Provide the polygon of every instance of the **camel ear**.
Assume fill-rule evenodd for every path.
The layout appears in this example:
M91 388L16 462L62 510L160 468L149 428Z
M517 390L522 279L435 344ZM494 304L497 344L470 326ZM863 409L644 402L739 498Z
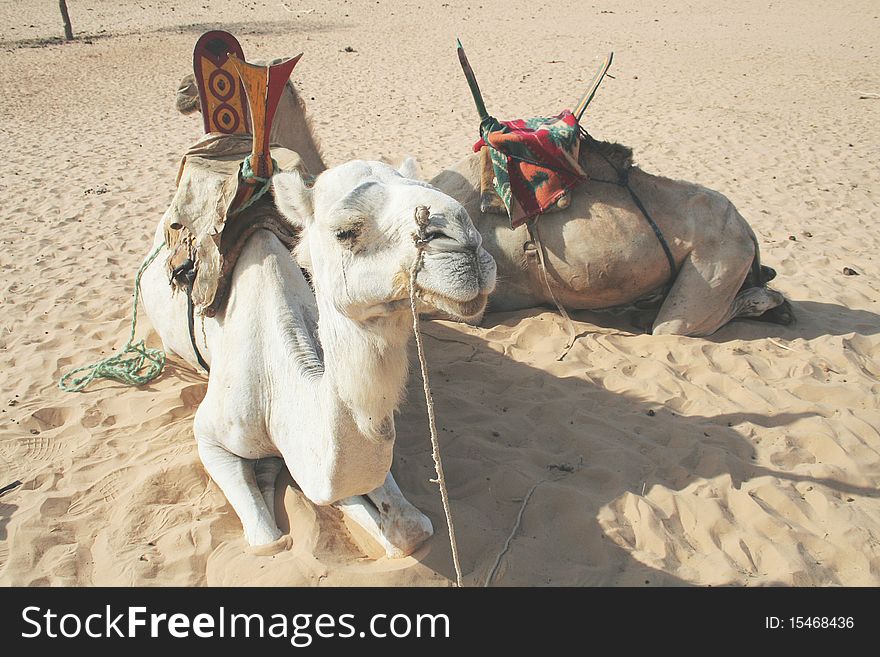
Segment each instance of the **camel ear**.
M295 225L303 227L312 222L313 218L313 189L307 186L301 175L298 171L277 173L272 179L276 206L282 214Z
M398 169L398 173L407 178L416 180L420 180L420 172L418 163L414 157L407 157L403 162Z

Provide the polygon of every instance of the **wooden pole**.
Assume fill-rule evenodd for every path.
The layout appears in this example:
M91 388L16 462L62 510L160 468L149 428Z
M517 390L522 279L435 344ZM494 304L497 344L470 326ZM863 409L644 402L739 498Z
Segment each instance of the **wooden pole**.
M68 10L66 0L59 0L59 5L64 25L65 40L73 40L73 32Z
M611 65L613 58L613 52L609 52L604 59L591 80L589 85L584 95L575 108L573 113L577 121L580 122L581 118L594 96L599 86Z
M473 97L481 121L489 117L478 85L473 72L464 51L460 40L457 40L457 51L461 67L465 75Z
M273 120L283 89L294 67L302 56L302 52L296 56L270 66L258 66L243 61L233 54L229 54L229 60L239 74L247 95L252 124L253 148L250 159L251 169L257 176L265 178L271 177L273 173L271 161L269 138Z

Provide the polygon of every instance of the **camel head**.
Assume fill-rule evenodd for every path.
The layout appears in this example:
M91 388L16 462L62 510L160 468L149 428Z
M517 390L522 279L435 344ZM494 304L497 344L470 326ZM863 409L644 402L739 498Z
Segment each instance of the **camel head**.
M185 115L191 114L200 111L200 102L197 85L193 74L187 74L181 81L177 90L175 100L175 104L178 111Z
M336 310L354 320L363 321L409 310L409 276L418 253L412 237L418 228L414 217L417 206L429 207L428 241L424 248L424 258L415 280L419 298L432 307L457 317L474 319L484 311L488 296L495 286L496 264L481 244L481 237L463 206L453 199L427 184L409 178L385 163L369 161L353 161L330 169L318 176L313 187L307 186L298 172L280 173L273 178L276 203L280 211L303 230L296 252L298 262L311 274L317 293L329 299Z

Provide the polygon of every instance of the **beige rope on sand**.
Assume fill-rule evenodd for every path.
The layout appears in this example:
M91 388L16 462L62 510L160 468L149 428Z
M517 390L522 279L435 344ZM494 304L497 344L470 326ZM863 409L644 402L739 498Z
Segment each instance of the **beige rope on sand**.
M413 319L413 327L420 365L427 410L432 448L432 455L435 465L436 479L429 480L439 485L443 507L447 523L457 586L463 587L454 528L440 452L436 428L434 409L423 345L419 328L419 318L416 306L416 293L415 282L417 274L423 265L424 248L428 241L426 230L429 220L429 208L420 205L415 211L415 220L419 230L412 235L417 251L417 256L410 272L409 283L409 294Z
M492 567L488 573L484 583L484 587L489 587L492 583L498 569L505 554L509 551L511 543L515 535L521 524L524 513L530 499L536 489L548 480L544 479L535 484L528 492L523 499L521 506L517 515L515 523Z

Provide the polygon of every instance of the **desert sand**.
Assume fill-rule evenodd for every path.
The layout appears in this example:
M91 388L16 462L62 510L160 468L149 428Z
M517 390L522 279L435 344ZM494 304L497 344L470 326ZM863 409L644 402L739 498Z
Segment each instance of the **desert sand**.
M0 487L19 479L23 485L0 496L0 584L14 585L449 585L454 573L433 467L416 357L405 404L399 410L394 473L408 497L434 521L436 536L413 557L389 561L363 535L349 530L334 509L313 507L288 480L280 499L294 548L269 558L247 552L238 518L200 464L192 434L192 416L207 387L205 377L172 357L160 378L138 390L105 380L76 395L57 388L62 373L114 353L128 338L133 278L173 192L179 155L201 134L201 118L177 115L172 98L200 33L217 28L235 33L249 58L306 54L292 75L307 104L329 165L353 158L418 158L426 178L465 156L477 135L477 118L453 48L458 35L464 42L491 112L502 118L553 114L574 104L593 71L593 57L614 49L615 63L584 121L593 136L630 145L642 169L718 189L733 201L759 236L764 262L779 272L774 287L791 299L798 322L789 327L738 320L706 339L640 335L622 315L574 312L581 338L561 363L566 328L553 308L489 315L480 328L433 320L423 327L465 584L482 586L512 532L492 585L880 586L880 62L880 8L871 0L787 3L668 0L632 4L561 1L551 10L526 1L298 0L241 3L152 0L148 3L70 2L76 41L64 45L57 2L0 3L0 243ZM142 315L137 332L156 347L158 338Z

